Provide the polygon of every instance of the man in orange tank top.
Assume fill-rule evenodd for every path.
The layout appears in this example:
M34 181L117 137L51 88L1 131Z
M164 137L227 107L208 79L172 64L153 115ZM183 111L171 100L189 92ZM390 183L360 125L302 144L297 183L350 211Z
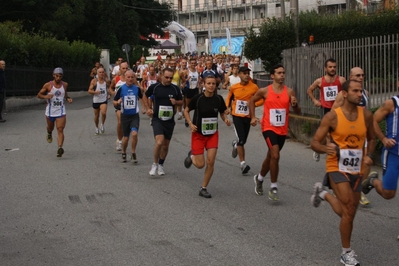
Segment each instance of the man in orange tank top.
M322 77L315 80L312 85L308 88L307 93L313 102L316 107L322 107L323 111L321 118L330 111L333 105L338 94L342 90L342 85L346 79L336 74L336 69L337 65L335 59L331 58L326 61L324 65L325 75ZM320 91L320 100L317 100L314 96L314 92L318 87ZM316 152L312 155L315 161L320 161L320 155Z
M311 143L311 147L315 152L327 154L326 165L326 173L323 184L320 182L315 183L314 190L311 200L314 207L318 207L323 200L327 201L331 206L334 212L341 218L340 225L340 232L342 248L342 253L340 258L340 262L346 265L360 265L356 259L354 251L350 247L353 224L354 219L359 202L362 187L361 182L364 169L364 164L373 165L373 155L376 143L373 125L373 116L370 111L359 106L358 105L362 99L362 84L354 80L348 80L342 86L344 101L342 106L332 110L324 116L318 129ZM335 193L336 197L324 190L323 185L331 188ZM331 143L323 144L328 132L331 136ZM366 155L364 151L364 146L366 139L368 143Z
M288 131L288 122L290 106L292 107L295 113L300 114L301 110L295 95L295 91L284 84L285 76L285 71L283 65L279 64L272 68L271 72L271 76L273 83L267 87L259 89L251 99L249 105L251 121L251 125L255 126L258 120L255 115L255 103L263 99L264 101L264 110L261 125L262 132L268 147L268 151L266 157L263 162L260 173L254 176L255 188L255 193L260 196L263 195L263 179L270 170L271 188L268 194L270 199L274 201L278 201L278 194L277 181L279 169L279 164L280 152L283 147Z

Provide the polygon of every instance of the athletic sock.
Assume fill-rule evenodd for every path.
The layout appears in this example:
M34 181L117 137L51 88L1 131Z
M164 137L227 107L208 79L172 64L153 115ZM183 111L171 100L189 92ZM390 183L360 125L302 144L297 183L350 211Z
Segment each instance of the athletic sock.
M325 196L328 192L324 190L323 191L319 193L319 197L324 200L325 200Z
M271 183L271 188L277 188L277 182L275 183Z
M262 182L264 178L264 176L262 176L259 172L257 179Z
M351 251L352 250L349 246L349 248L342 248L342 254L345 254Z
M165 160L166 159L163 159L159 158L158 160L158 164L163 165Z

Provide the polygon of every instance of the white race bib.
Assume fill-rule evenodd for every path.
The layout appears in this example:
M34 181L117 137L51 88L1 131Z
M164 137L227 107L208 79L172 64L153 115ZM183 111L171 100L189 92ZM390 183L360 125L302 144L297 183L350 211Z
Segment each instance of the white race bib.
M158 118L163 121L166 121L172 119L173 115L173 106L166 106L160 105L159 107Z
M270 109L270 124L273 126L279 127L280 126L284 126L286 122L286 109Z
M335 101L336 98L338 93L338 88L335 84L335 86L328 86L324 87L324 97L325 101Z
M123 97L124 105L124 109L132 109L136 108L136 97L134 96L125 96Z
M238 114L243 115L247 115L249 114L249 110L248 103L247 101L237 100L236 99L235 113Z
M203 118L202 121L202 134L205 135L210 135L214 134L217 130L217 118Z
M339 166L339 171L342 172L353 173L357 173L361 171L362 159L363 153L361 149L341 149L340 151Z

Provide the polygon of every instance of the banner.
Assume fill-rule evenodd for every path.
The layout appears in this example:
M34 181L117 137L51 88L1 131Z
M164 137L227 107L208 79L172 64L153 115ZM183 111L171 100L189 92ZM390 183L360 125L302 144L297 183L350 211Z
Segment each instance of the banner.
M226 28L227 45L228 51L227 53L232 53L231 37L229 28Z
M196 40L194 34L186 28L178 23L174 21L172 21L165 29L170 31L170 33L174 34L179 38L183 40L184 40L185 46L185 52L193 52L197 51L196 44Z
M231 37L231 50L227 51L229 49L228 47L228 43L227 38L212 38L212 43L208 45L213 48L210 51L211 54L222 54L223 52L235 55L241 55L245 37L243 36L239 36L237 37Z

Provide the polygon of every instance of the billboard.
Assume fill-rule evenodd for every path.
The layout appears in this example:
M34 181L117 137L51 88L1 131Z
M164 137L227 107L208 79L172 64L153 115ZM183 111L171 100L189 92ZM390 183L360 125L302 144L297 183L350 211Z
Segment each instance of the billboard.
M224 52L230 54L236 55L240 55L242 52L242 50L244 42L244 36L239 36L235 37L231 37L231 48L232 52L228 51L229 47L228 39L226 38L212 38L211 42L211 46L212 48L210 52L210 53L215 54L220 54Z

